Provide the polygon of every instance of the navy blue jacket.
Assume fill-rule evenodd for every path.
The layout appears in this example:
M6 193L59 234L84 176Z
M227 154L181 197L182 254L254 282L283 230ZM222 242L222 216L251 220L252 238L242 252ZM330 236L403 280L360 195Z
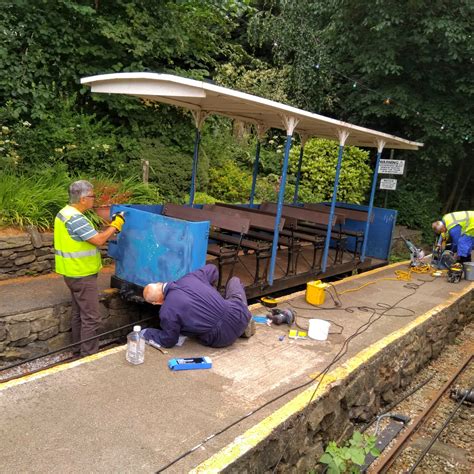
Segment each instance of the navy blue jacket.
M231 344L243 334L251 317L247 304L244 291L238 279L233 278L228 286L227 299L224 299L221 295L212 285L218 279L218 269L213 265L207 265L202 268L186 275L177 281L168 283L164 291L165 298L160 310L160 322L161 330L153 329L148 329L143 333L146 339L152 339L163 347L171 347L178 343L179 334L197 336L198 340L205 345L215 347L223 347ZM233 285L238 287L233 290L228 287Z

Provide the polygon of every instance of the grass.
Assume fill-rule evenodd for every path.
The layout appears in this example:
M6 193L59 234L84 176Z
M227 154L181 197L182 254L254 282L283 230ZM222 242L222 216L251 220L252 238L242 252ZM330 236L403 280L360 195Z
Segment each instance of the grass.
M65 175L61 173L36 173L30 176L18 175L9 172L0 173L0 226L10 226L23 228L32 224L42 231L51 228L56 214L67 201L67 187L65 183Z
M13 227L24 228L30 225L36 226L41 231L52 229L54 224L54 219L57 213L68 201L67 189L70 183L79 178L71 178L63 168L55 168L27 175L6 171L0 173L0 227ZM156 203L160 201L160 194L154 185L146 186L136 178L131 177L118 181L120 190L128 196L126 202L139 204ZM100 179L112 183L117 183L113 178L107 177L95 177L88 180ZM94 225L100 225L101 221L96 214L91 213ZM80 177L85 180L89 177Z

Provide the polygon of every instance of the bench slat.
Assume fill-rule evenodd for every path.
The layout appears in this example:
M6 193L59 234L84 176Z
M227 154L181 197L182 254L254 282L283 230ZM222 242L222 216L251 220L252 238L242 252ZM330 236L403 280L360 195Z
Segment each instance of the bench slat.
M255 210L233 205L217 203L218 204L206 205L203 208L212 212L226 214L230 216L241 216L249 219L251 227L252 227L273 232L274 228L275 217L270 214L264 214L260 212L255 212ZM280 231L282 230L285 224L285 218L280 219Z
M329 214L309 209L299 208L286 205L282 205L282 215L286 217L292 217L297 219L311 222L319 224L328 224L329 220ZM277 203L262 203L259 209L276 213L277 211ZM343 224L345 220L344 216L334 215L333 218L332 227L336 224Z
M250 227L250 222L248 218L236 216L229 216L200 209L182 206L175 204L166 204L163 209L163 215L170 217L193 221L210 221L212 226L225 230L242 234L247 233Z
M357 221L366 222L367 220L368 212L366 211L356 210L344 208L336 206L336 212L341 215L348 219ZM323 203L306 203L302 206L306 209L310 209L315 210L326 213L330 213L330 206ZM372 212L371 219L372 223L374 219L374 215Z

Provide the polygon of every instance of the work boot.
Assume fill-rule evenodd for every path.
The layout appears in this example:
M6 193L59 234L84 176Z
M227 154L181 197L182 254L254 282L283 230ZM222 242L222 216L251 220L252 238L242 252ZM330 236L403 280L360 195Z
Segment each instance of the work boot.
M242 335L240 336L244 338L249 338L256 333L256 324L252 317L251 317L248 324L246 329Z

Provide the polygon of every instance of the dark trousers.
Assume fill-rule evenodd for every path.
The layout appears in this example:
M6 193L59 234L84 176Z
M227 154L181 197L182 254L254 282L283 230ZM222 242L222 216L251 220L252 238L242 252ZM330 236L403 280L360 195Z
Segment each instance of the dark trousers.
M238 277L232 277L228 282L226 286L225 298L226 300L233 299L237 299L241 301L246 308L248 306L245 291L243 285Z
M97 274L85 277L77 278L63 277L71 293L72 299L72 309L71 313L72 319L72 339L73 343L81 341L97 335L100 324L101 315L99 309L99 300L97 282ZM97 339L81 344L80 349L81 356L84 356L96 353L99 347L99 341Z

